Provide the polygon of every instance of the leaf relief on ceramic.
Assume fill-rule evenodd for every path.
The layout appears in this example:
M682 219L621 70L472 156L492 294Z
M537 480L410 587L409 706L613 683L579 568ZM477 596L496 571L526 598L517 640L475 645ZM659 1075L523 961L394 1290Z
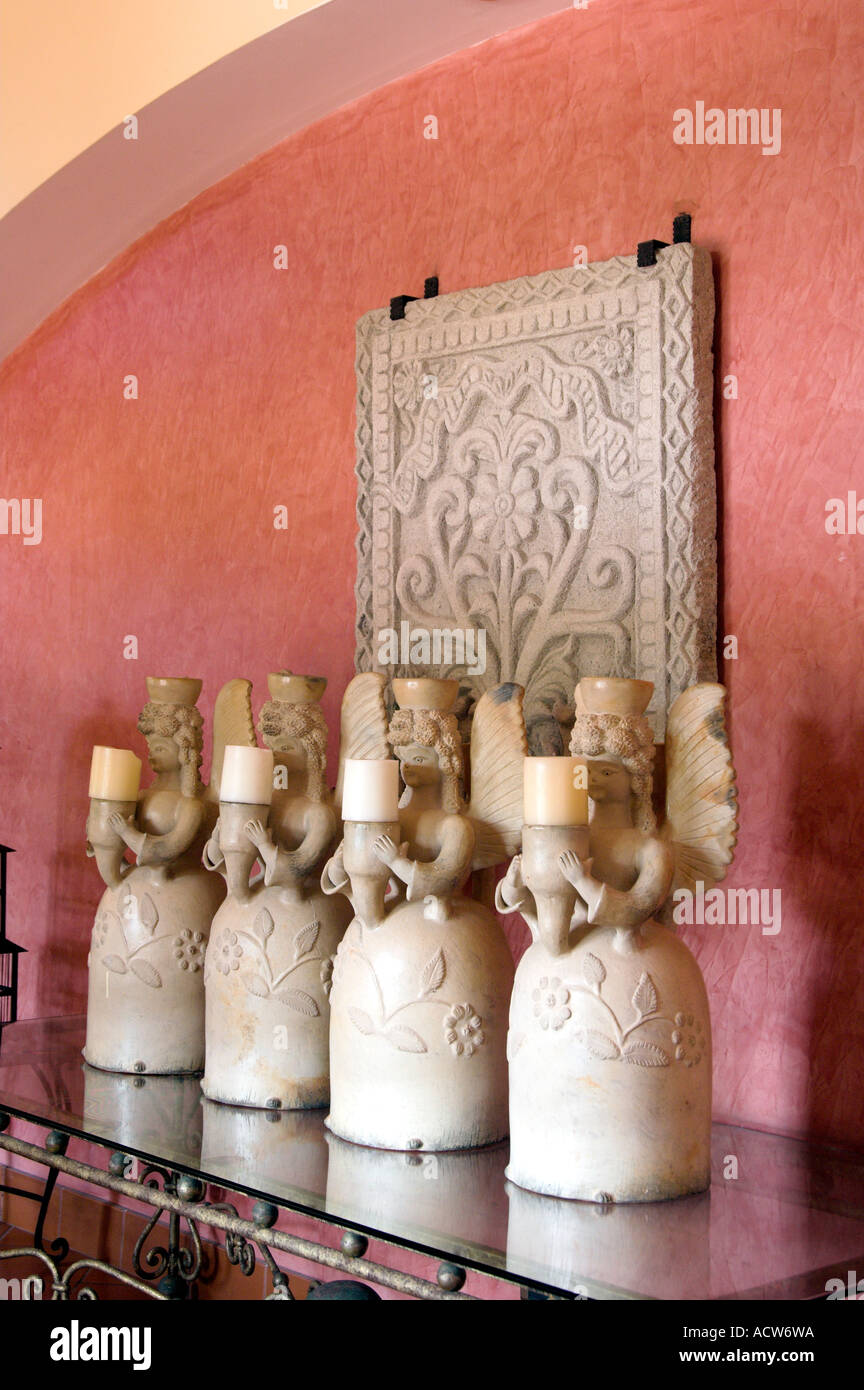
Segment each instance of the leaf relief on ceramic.
M225 928L215 934L208 952L208 966L226 977L236 972L248 992L256 997L275 1000L295 1012L308 1017L320 1017L319 1003L308 990L285 984L287 980L299 970L314 966L325 997L329 996L333 966L332 958L315 951L320 930L320 921L314 919L299 929L293 938L293 962L277 974L269 957L269 942L275 929L273 914L263 907L256 915L249 932ZM204 982L212 972L209 968Z
M435 997L447 978L447 964L444 950L439 947L421 969L416 996L400 1003L388 1010L374 965L363 950L352 946L345 949L365 963L375 987L377 1006L374 1017L367 1011L351 1005L346 1011L355 1028L363 1035L383 1037L398 1051L421 1054L430 1051L426 1039L417 1031L402 1021L394 1024L393 1019L422 1004L438 1005L446 1010L442 1023L444 1040L455 1056L469 1058L485 1041L482 1019L469 1001L453 1002Z
M123 954L113 952L99 958L107 971L116 974L130 973L147 986L156 989L161 988L163 983L161 973L140 954L153 946L168 939L171 933L156 934L159 917L158 909L149 894L143 893L139 899L130 891L121 897L119 913L107 908L99 911L93 928L92 943L96 950L101 949L110 930L119 925ZM174 958L177 969L195 972L201 968L206 943L202 932L185 930L173 938Z
M617 1060L644 1067L667 1067L673 1059L690 1068L701 1061L706 1042L702 1023L691 1014L677 1013L671 1018L659 1013L659 998L655 983L647 972L642 972L635 986L631 1000L633 1017L627 1022L620 1020L601 992L608 972L599 957L589 952L583 959L582 980L578 982L565 981L556 976L542 976L532 994L534 1014L542 1030L560 1031L572 1017L573 996L581 994L596 1000L600 1010L597 1029L581 1026L572 1028L572 1036L593 1056L602 1060ZM652 1039L634 1036L649 1024L664 1024L670 1027L669 1052Z

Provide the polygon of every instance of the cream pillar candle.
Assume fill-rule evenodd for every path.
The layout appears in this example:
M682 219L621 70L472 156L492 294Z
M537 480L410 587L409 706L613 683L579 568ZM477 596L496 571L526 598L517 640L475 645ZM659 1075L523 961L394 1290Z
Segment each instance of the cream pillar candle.
M139 793L142 762L131 750L102 746L94 746L91 763L89 794L91 799L125 802L136 802Z
M543 757L535 756L524 759L524 789L523 818L526 826L583 826L588 824L588 801L586 769L583 761L570 757Z
M273 772L274 760L272 750L240 745L226 745L220 784L220 802L237 803L251 805L271 805L273 790Z
M395 759L346 759L344 773L342 812L343 821L382 823L398 822L399 778L398 764Z

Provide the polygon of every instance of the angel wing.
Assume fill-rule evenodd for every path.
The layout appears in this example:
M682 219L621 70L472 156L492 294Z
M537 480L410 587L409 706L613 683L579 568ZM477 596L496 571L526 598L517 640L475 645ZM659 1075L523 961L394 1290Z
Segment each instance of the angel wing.
M474 870L491 867L519 853L523 820L523 760L529 751L523 713L524 688L508 681L496 686L481 697L474 711L471 742L471 796L467 814L474 821L475 843Z
M707 889L724 878L732 859L737 836L737 787L724 719L725 687L714 683L701 683L684 690L674 702L668 716L666 736L667 783L666 798L666 819L661 832L674 852L674 872L671 892L682 887L694 893L699 882Z
M213 752L209 785L205 794L207 801L218 802L225 747L230 744L256 746L256 740L251 702L252 681L236 677L223 685L217 696L214 709Z
M339 758L337 784L334 797L337 813L341 816L344 765L347 758L389 758L392 752L387 739L388 722L384 691L386 677L380 672L367 672L356 675L349 683L343 697L341 709Z

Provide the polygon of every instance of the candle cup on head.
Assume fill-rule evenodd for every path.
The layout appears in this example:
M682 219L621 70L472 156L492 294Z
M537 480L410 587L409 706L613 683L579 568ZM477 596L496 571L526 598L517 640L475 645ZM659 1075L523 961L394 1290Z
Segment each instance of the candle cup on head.
M522 843L522 879L534 898L537 909L537 930L540 939L552 955L563 955L568 948L570 928L577 897L576 889L565 878L559 863L561 852L572 851L584 860L589 852L587 781L583 762L570 757L529 757L524 760L524 820Z
M226 878L229 894L239 902L248 901L251 895L250 874L259 854L258 848L244 829L250 821L258 820L266 827L269 819L273 788L273 754L271 750L239 745L227 745L225 751L220 786L219 847L224 858Z
M346 759L342 811L344 825L343 848L343 864L350 880L352 901L357 918L370 930L383 922L386 891L391 872L390 867L375 853L374 844L382 836L388 836L398 848L400 840L400 827L398 813L399 767L394 759Z
M95 745L92 756L89 790L90 806L86 827L87 842L93 852L102 880L110 887L116 887L121 881L123 874L122 867L127 847L125 842L111 823L111 817L117 813L127 820L135 814L140 783L142 761L130 750Z

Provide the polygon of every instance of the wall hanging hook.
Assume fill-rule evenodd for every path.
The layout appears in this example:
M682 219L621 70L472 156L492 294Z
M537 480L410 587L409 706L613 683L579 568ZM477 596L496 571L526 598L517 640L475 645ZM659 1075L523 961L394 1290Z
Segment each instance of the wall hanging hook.
M401 320L405 318L405 307L408 302L414 302L418 297L404 294L390 298L390 317L391 321ZM428 299L437 297L439 290L439 281L437 276L430 276L424 282L424 291L423 298Z
M669 243L653 239L638 244L637 251L637 267L646 267L655 265L657 251L666 248ZM691 239L691 225L692 221L690 213L682 212L673 219L673 244L689 243Z

